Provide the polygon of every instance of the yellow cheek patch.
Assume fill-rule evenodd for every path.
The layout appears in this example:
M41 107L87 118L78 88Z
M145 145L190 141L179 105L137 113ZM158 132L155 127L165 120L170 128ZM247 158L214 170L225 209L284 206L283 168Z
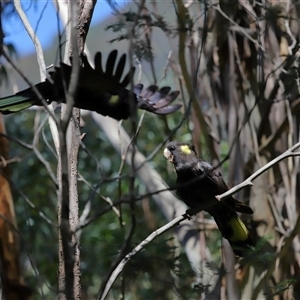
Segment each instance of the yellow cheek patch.
M111 96L109 100L109 104L113 105L118 103L119 101L119 96L117 95L113 95L115 96Z
M239 217L235 217L237 218L232 218L229 222L233 231L233 234L231 238L230 236L230 241L243 241L247 239L248 237L248 231L246 227Z
M180 146L180 148L183 153L189 155L187 154L191 154L192 151L190 149L188 145L184 145Z

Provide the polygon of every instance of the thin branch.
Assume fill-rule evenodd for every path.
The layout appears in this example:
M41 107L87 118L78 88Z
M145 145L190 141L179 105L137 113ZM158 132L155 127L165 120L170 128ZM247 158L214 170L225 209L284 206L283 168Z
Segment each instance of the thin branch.
M40 133L44 126L46 121L48 120L48 115L41 123L35 132L33 140L33 144L32 148L38 159L40 160L47 170L50 177L56 187L58 186L58 182L51 167L49 163L43 156L37 147L38 139Z
M172 54L172 51L169 51L169 52L165 66L163 70L163 74L161 76L157 81L156 84L158 85L165 79L167 74L168 68L170 66L170 62Z
M2 54L5 58L10 64L13 68L21 77L32 89L37 96L39 100L43 104L45 109L49 114L52 118L54 121L56 125L57 123L57 119L54 114L52 110L51 111L48 105L48 104L43 97L36 87L30 82L21 70L21 69L17 67L17 66L13 61L7 54L4 50L3 50Z
M100 300L104 300L118 276L122 271L129 260L135 255L142 250L145 246L158 237L168 230L174 227L184 220L188 217L185 213L184 215L178 217L168 223L152 233L129 253L124 257L114 270L111 275L104 288L103 293L96 299Z
M76 1L70 1L71 5L71 30L72 52L72 68L68 90L66 96L66 110L63 116L61 121L62 131L66 132L72 113L73 108L74 104L79 77L80 65L79 56L79 52L77 38L77 18L76 18L78 11L78 6Z
M242 27L237 23L222 10L219 4L217 5L212 5L211 7L216 10L226 19L232 24L236 27L234 28L239 28L239 32L240 32L246 37L255 45L263 51L265 52L265 48L261 45L259 44L257 40L254 39L249 35L248 30L244 30L244 28Z
M251 186L253 185L252 181L254 180L267 170L271 168L274 165L284 159L288 157L296 156L300 156L300 152L292 152L296 149L300 147L300 142L299 142L277 157L268 163L258 170L253 174L246 179L246 180L232 188L218 197L219 201L220 200L224 199L236 193L241 190L247 186Z
M160 228L152 233L144 240L129 253L124 257L116 267L112 273L103 290L103 291L98 298L98 300L104 300L118 276L122 271L129 260L135 255L142 250L145 246L164 233L174 227L178 225L183 221L190 218L190 216L195 214L202 210L206 210L215 204L213 203L207 203L196 209L191 209L187 210L187 212L182 215L177 217Z
M25 28L35 47L37 55L37 59L40 71L40 77L43 82L46 78L46 64L45 64L43 52L41 44L36 34L32 28L27 18L27 17L22 8L20 0L13 0L16 11L18 14Z

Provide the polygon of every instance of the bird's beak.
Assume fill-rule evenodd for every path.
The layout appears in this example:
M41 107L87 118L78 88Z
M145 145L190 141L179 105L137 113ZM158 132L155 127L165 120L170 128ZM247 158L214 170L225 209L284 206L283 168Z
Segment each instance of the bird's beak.
M172 155L171 151L170 151L166 148L165 148L163 153L165 157L169 162L174 163L173 159L173 155Z

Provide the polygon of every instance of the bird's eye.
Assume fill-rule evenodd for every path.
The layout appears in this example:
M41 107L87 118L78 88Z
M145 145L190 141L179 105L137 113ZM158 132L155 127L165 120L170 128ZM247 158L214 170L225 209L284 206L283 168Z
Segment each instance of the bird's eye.
M170 145L169 148L170 151L176 150L174 149L176 148L175 145Z

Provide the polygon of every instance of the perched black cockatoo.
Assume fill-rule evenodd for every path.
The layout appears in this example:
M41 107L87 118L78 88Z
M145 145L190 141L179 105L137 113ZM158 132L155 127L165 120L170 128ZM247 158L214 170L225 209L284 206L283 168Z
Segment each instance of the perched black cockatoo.
M164 151L164 156L174 165L177 175L176 189L181 199L192 209L196 209L203 205L213 204L204 209L213 216L223 237L227 239L231 245L235 254L239 256L243 255L249 246L255 246L255 242L246 226L239 217L236 212L251 214L253 213L252 209L248 206L237 200L232 197L227 198L222 201L220 201L215 197L225 192L229 189L223 180L220 172L214 169L212 165L208 162L198 158L194 146L189 144L177 142L173 141L168 144Z
M128 118L130 114L130 90L126 89L128 85L133 77L135 69L131 69L122 80L126 59L126 54L122 55L117 65L116 62L118 51L114 49L108 56L105 72L102 67L102 56L100 52L96 53L94 60L95 68L92 68L85 55L81 56L83 65L80 69L77 91L74 106L78 108L94 111L105 116L109 116L115 119L119 120ZM138 84L134 86L133 95L134 102L138 108L157 114L165 115L174 112L180 108L181 104L168 105L175 100L179 94L179 91L174 91L170 93L171 87L164 87L160 89L155 85L151 85L147 89L143 91L143 84ZM61 62L60 67L55 67L53 71L49 72L50 77L43 82L34 85L49 105L52 101L65 102L65 90L64 85L68 88L72 67ZM0 99L0 112L4 114L14 113L35 105L42 106L42 103L31 87L14 95L6 97Z

